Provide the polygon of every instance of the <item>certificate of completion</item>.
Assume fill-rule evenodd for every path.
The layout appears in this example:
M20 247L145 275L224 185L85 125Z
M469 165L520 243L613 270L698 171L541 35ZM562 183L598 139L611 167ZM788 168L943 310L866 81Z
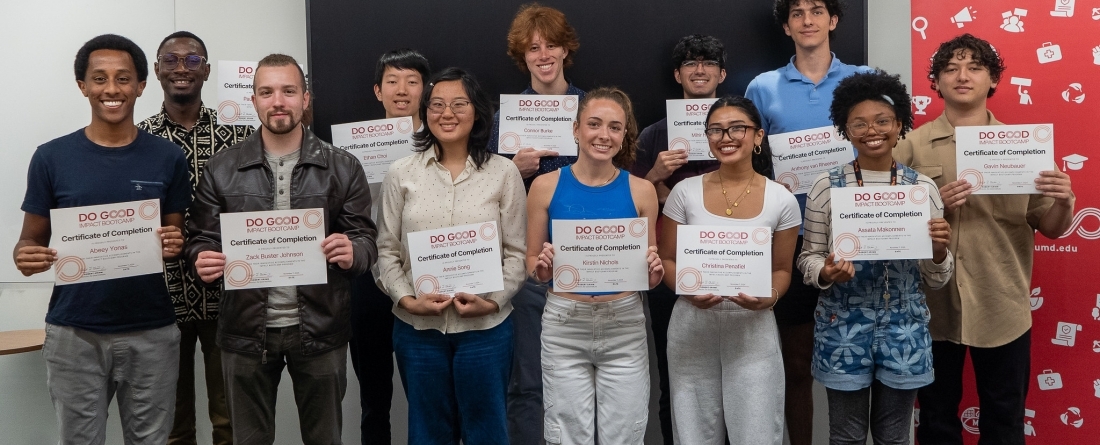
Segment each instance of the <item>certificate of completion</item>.
M554 249L553 268L553 290L572 292L611 292L648 290L648 220L644 218L624 218L620 219L552 220L552 229Z
M771 229L766 227L680 225L677 232L676 273L676 293L683 295L699 295L712 294L722 296L734 296L741 292L756 297L770 297L772 285L772 254Z
M254 73L257 63L253 61L217 61L217 78L219 87L217 91L218 109L218 125L241 125L258 126L260 122L252 101Z
M552 150L562 155L577 156L577 146L573 137L573 125L579 101L577 95L500 95L498 152L502 154L514 154L522 148L533 148L537 150Z
M56 250L58 259L53 266L56 285L91 282L163 272L162 247L160 236L155 230L161 226L159 200L146 200L90 206L53 209L50 211L51 235L50 247Z
M831 215L832 247L837 259L845 259L854 261L869 260L921 259L932 258L932 248L928 225L931 218L931 209L928 187L923 184L890 186L831 188Z
M412 136L414 131L412 117L401 117L334 125L331 128L333 145L345 150L354 155L361 162L369 183L381 183L391 163L395 160L413 153Z
M956 127L956 147L957 177L970 183L974 194L1038 194L1034 181L1042 171L1055 169L1054 152L1054 124L1039 124Z
M427 294L444 294L453 296L457 292L479 294L504 290L499 232L496 221L491 221L409 233L407 239L414 288L418 295Z
M689 160L711 160L715 159L710 151L708 140L704 132L706 125L706 117L710 107L717 99L680 99L680 100L666 100L666 122L668 134L668 150L682 149L687 151Z
M253 212L221 213L222 251L227 256L224 274L225 290L231 290L319 284L327 284L327 261L320 243L325 239L324 210L319 208L311 209L278 210Z
M835 127L830 126L816 128L772 135L767 136L772 151L776 181L788 188L793 194L806 194L811 188L814 181L820 174L838 166L852 161L854 154L851 143L840 138Z

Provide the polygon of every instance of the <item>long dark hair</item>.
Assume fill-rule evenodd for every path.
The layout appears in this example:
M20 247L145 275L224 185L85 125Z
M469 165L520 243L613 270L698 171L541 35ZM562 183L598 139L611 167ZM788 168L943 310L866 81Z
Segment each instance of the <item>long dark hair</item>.
M467 150L478 171L491 155L486 147L490 136L493 119L493 106L487 94L481 88L474 76L461 68L449 67L432 76L421 97L419 113L422 122L428 123L427 113L432 93L436 84L447 81L461 81L462 85L474 108L475 118L467 143ZM425 123L423 130L413 135L414 151L421 152L437 145L438 141Z
M752 101L742 96L723 96L716 101L709 109L706 120L708 124L715 110L726 107L733 107L739 109L746 114L758 129L762 129L762 121L758 110ZM773 179L773 164L772 155L766 134L760 145L761 149L759 154L753 150L751 157L751 161L754 171L768 178Z

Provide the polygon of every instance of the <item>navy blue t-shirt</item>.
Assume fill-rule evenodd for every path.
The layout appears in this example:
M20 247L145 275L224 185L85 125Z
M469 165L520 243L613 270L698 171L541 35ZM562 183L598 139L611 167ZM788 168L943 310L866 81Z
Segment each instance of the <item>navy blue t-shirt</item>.
M183 151L173 143L140 130L136 139L128 146L113 148L96 145L85 136L84 128L39 146L30 162L27 191L21 208L24 212L49 218L52 208L65 208L160 198L162 215L185 212L191 200L186 160ZM101 333L134 331L162 327L175 323L175 315L163 274L151 274L119 279L55 286L49 304L45 322L56 325L69 326Z

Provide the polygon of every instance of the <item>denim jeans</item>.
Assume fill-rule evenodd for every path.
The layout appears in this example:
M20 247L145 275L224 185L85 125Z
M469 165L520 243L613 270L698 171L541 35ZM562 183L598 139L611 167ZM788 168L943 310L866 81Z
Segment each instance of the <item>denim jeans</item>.
M594 303L578 302L549 293L543 317L542 344L543 389L545 413L544 439L551 444L593 444L597 427L600 445L642 444L648 419L650 382L646 327L641 298L637 293L611 302Z
M870 429L874 445L910 445L910 432L913 426L912 417L917 389L904 390L892 388L875 379L871 386L854 391L843 391L826 388L829 409L830 445L866 445L868 428Z
M178 371L180 332L174 323L165 327L125 333L98 333L71 327L47 324L43 355L46 362L47 384L57 416L61 444L104 444L108 409L111 399L117 395L124 444L162 444L167 442L172 423Z
M265 363L261 356L237 353L223 350L223 371L233 428L234 443L254 445L272 444L275 437L275 411L278 389L284 367L288 369L293 385L294 396L298 411L302 442L307 445L336 445L342 443L342 400L346 391L347 345L324 352L308 355L303 354L301 346L301 333L297 324L289 327L267 329L265 344L267 359Z
M446 334L434 329L417 330L400 319L395 319L393 334L395 355L408 402L408 445L458 445L459 441L472 445L508 445L508 437L505 401L512 363L513 325L510 316L497 326L488 329Z

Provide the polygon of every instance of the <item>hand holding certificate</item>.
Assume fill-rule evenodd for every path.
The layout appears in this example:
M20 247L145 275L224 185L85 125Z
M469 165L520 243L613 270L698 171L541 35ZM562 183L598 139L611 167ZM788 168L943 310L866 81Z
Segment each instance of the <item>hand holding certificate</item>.
M453 295L457 293L480 294L504 290L499 233L496 221L484 222L408 233L408 248L414 287L417 296L431 294ZM468 303L469 299L462 299L463 304Z
M327 283L327 262L321 243L325 236L324 210L318 208L251 212L221 213L222 247L225 257L225 290L232 290L319 284Z
M604 292L641 291L649 289L650 266L649 262L648 221L644 218L624 218L618 219L566 220L552 220L552 231L554 243L553 268L553 287L555 291L578 292Z
M1041 192L1036 188L1035 180L1040 177L1040 172L1055 169L1054 157L1053 124L1029 124L1023 125L970 126L956 127L956 159L958 179L967 181L972 187L971 192L975 194L1036 194Z
M411 116L334 125L332 127L332 141L334 145L351 153L361 162L369 184L381 183L391 163L395 160L413 153L412 135L415 130Z
M56 285L91 282L163 272L162 242L157 230L161 224L159 201L149 200L80 207L52 209L50 219L52 236L50 246L56 250L58 259L54 264Z
M577 147L573 137L573 124L579 102L577 95L500 95L498 152L502 154L514 154L523 148L533 148L537 150L549 150L565 156L577 156Z
M704 295L711 294L729 297L743 293L755 297L772 297L772 232L768 227L709 226L679 225L677 230L676 275L676 293L682 295Z
M831 214L832 249L837 261L842 259L850 261L869 260L925 259L934 257L928 223L931 218L928 189L924 184L910 185L871 187L844 187L831 189Z

